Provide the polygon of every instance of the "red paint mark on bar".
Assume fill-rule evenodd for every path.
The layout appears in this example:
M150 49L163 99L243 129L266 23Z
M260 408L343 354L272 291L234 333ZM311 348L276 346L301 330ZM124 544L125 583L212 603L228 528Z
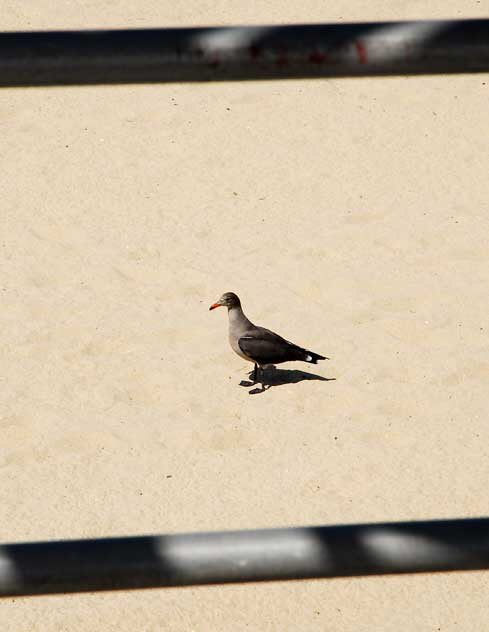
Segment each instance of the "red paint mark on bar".
M357 40L355 41L355 45L357 52L358 56L358 60L360 64L364 64L367 63L367 51L365 46L361 41Z
M309 54L308 60L313 63L319 64L323 62L327 59L327 55L326 54L319 51L313 51L313 52Z
M287 55L287 50L284 48L282 48L277 51L277 57L275 62L277 66L283 66L288 65L289 61Z

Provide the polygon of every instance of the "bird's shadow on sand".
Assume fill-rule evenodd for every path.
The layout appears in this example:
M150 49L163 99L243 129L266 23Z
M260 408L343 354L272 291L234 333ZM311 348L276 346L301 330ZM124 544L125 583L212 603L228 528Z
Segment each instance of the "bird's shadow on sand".
M262 393L268 390L272 387L288 384L294 384L306 380L331 381L337 380L334 378L328 378L300 370L296 370L278 369L274 367L264 369L260 372L258 381L256 383L245 380L241 381L239 385L244 387L257 386L248 392L252 395ZM251 377L253 372L249 372ZM257 387L261 384L261 388Z

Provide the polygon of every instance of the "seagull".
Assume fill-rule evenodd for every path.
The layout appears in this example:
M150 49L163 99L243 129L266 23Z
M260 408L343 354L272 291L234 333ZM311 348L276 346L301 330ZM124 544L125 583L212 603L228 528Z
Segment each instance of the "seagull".
M239 297L234 292L225 292L220 299L209 307L209 311L221 306L228 308L229 328L229 343L234 352L242 358L255 364L252 379L255 384L258 379L258 371L269 365L273 365L289 361L302 361L315 364L320 360L324 360L328 358L291 343L272 331L262 327L254 325L244 314Z

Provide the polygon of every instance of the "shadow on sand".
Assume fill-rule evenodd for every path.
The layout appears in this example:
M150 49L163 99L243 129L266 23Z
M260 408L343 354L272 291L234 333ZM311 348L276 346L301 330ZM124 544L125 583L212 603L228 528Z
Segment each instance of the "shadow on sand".
M329 378L299 370L278 369L274 367L270 367L260 371L259 377L256 383L244 380L240 382L239 386L247 387L261 385L261 388L253 388L248 394L255 394L262 393L272 387L288 384L294 384L306 380L333 381L337 378ZM253 372L249 372L251 377Z

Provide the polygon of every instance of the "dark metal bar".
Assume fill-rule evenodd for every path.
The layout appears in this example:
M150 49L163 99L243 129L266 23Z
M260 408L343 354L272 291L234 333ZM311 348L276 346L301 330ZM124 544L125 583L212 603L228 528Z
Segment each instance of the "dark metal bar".
M489 569L489 518L476 519L298 528L83 540L0 545L0 596L5 596L194 585L202 584L388 574Z
M232 80L345 77L450 73L489 72L489 20L461 20L341 24L132 30L0 33L0 86L20 86L162 82L228 81Z

